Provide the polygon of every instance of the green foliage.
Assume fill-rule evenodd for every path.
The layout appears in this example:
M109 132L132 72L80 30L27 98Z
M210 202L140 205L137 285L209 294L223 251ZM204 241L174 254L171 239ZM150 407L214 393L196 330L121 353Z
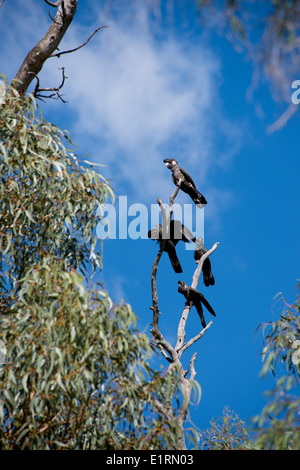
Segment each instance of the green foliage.
M271 372L276 378L276 384L274 390L268 391L269 402L264 408L260 416L255 417L254 422L258 436L256 444L258 448L279 450L286 449L300 449L300 418L299 413L300 405L299 390L300 368L299 358L300 350L300 299L298 295L296 302L292 305L288 305L281 296L280 300L283 306L283 311L278 321L268 323L262 326L265 334L263 345L262 355L264 363L262 370L263 376Z
M100 254L96 249L93 231L97 223L96 208L114 194L106 180L90 166L80 164L75 155L64 147L65 134L42 118L32 97L21 97L9 87L4 102L0 107L0 168L1 190L0 243L0 308L0 448L5 449L159 449L176 448L180 432L174 423L155 412L155 402L170 404L174 396L174 378L171 373L164 377L149 367L150 346L147 337L136 330L136 317L128 304L113 305L107 293L98 286L87 286L88 273L101 264Z
M218 418L216 422L213 418L210 423L211 427L202 433L201 446L203 450L243 450L250 449L251 445L248 439L248 434L243 421L238 418L240 417L226 406L223 412L223 417Z
M52 254L65 261L67 266L80 267L83 273L86 269L86 262L90 259L94 269L101 264L100 254L95 248L96 238L93 233L97 222L95 215L95 206L104 202L109 196L113 198L113 193L107 181L90 166L79 163L75 154L65 148L64 141L71 143L69 136L52 124L44 120L32 96L20 98L13 88L9 88L4 104L0 105L0 198L1 202L0 231L0 278L2 295L1 308L9 307L14 294L18 289L18 282L23 276L28 267L44 256Z
M280 299L283 305L283 312L278 321L269 323L262 325L262 332L265 333L262 353L262 357L264 364L262 371L262 375L265 376L270 370L274 375L277 367L281 364L288 373L299 377L300 373L300 366L296 358L296 354L295 353L299 347L300 333L300 319L299 315L300 307L300 301L299 297L295 304L291 306L286 303L282 296Z
M176 439L166 422L150 412L155 398L161 398L162 393L167 394L168 382L171 378L163 379L149 368L146 361L150 351L147 338L135 329L135 317L129 305L112 306L109 297L96 291L86 291L81 276L75 271L64 271L61 262L45 259L27 273L21 284L19 299L14 305L14 314L1 316L0 337L7 349L6 360L0 370L0 416L2 427L0 443L4 449L94 449L137 449L150 446L158 448L175 443Z

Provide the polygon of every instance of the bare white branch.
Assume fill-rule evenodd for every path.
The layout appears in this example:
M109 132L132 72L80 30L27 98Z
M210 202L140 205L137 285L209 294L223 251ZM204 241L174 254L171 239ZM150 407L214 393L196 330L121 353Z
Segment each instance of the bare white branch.
M201 256L201 258L197 264L199 264L198 265L193 276L191 287L196 288L197 288L199 281L203 265L204 262L206 258L210 256L217 248L219 244L219 242L216 242L211 249L207 251L204 255Z

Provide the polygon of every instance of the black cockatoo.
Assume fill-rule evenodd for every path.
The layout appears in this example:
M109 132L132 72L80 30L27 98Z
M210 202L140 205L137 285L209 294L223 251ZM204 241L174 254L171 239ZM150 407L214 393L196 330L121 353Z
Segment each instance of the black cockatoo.
M193 288L188 286L184 281L178 281L178 292L184 295L184 296L191 307L194 305L199 315L203 328L205 328L206 324L203 313L203 309L202 304L206 307L209 312L214 316L216 315L213 309L205 298L202 293Z
M168 168L172 171L172 178L175 185L180 188L183 192L187 193L198 207L202 208L207 202L204 196L197 190L194 182L190 175L186 172L183 168L179 167L178 162L174 159L164 159L164 162Z

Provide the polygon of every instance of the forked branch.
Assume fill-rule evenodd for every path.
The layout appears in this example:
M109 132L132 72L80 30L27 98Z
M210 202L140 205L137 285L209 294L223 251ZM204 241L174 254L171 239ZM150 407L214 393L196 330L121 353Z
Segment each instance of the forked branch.
M156 409L166 417L171 420L175 419L182 430L182 435L180 441L180 449L186 449L183 427L188 411L190 403L192 390L196 373L195 367L196 353L194 353L190 361L189 371L184 370L180 358L185 351L200 339L212 324L212 321L195 336L184 344L185 334L185 328L191 306L190 302L186 304L179 322L177 334L177 342L175 347L165 340L159 328L159 318L160 314L159 310L157 288L156 280L159 262L163 253L170 228L170 223L173 213L174 200L178 193L178 186L170 198L170 207L168 216L167 216L165 207L160 199L156 200L161 209L163 222L162 239L160 243L160 248L153 263L151 280L152 292L152 307L150 307L153 312L152 330L151 331L155 342L162 354L169 363L168 373L176 367L179 375L178 376L183 388L183 401L176 417L172 407L166 407L158 401L155 402ZM204 261L215 251L220 243L215 243L213 247L204 254L197 263L197 267L194 273L191 286L196 289L198 285ZM188 371L191 376L187 379Z
M66 102L62 97L60 91L64 85L66 78L64 71L64 66L62 69L62 79L61 84L57 87L52 87L41 88L40 85L39 77L35 75L35 77L37 81L35 88L33 92L33 96L43 101L43 98L47 99L50 98L54 98L58 99L58 98L65 103ZM55 92L48 95L43 95L42 92Z

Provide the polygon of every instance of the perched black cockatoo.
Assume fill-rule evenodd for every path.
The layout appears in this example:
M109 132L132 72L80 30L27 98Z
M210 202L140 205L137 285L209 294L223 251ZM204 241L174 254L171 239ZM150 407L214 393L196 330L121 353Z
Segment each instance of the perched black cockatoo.
M204 283L207 287L215 284L215 280L211 270L211 263L209 257L207 257L204 261L202 268L203 278ZM196 262L200 261L201 257L207 252L206 248L203 245L203 240L200 236L197 240L196 244L196 248L194 252L194 258Z
M201 209L207 202L204 196L197 190L194 182L190 175L186 172L183 168L179 167L178 162L174 159L164 159L164 162L168 168L172 171L172 177L174 184L178 187L184 192L188 194L196 205Z
M159 242L162 247L162 241L165 237L166 240L164 248L164 251L167 252L173 268L176 273L182 273L182 268L179 261L177 256L175 247L180 240L188 243L191 241L196 242L196 240L192 233L178 220L171 220L170 225L169 234L166 229L164 234L162 224L158 224L158 226L148 231L148 237Z
M216 315L213 309L205 298L202 293L193 288L188 286L184 281L178 281L178 292L184 295L186 299L188 304L192 307L194 305L199 315L203 329L207 326L204 318L202 304L206 307L209 312L214 316Z

